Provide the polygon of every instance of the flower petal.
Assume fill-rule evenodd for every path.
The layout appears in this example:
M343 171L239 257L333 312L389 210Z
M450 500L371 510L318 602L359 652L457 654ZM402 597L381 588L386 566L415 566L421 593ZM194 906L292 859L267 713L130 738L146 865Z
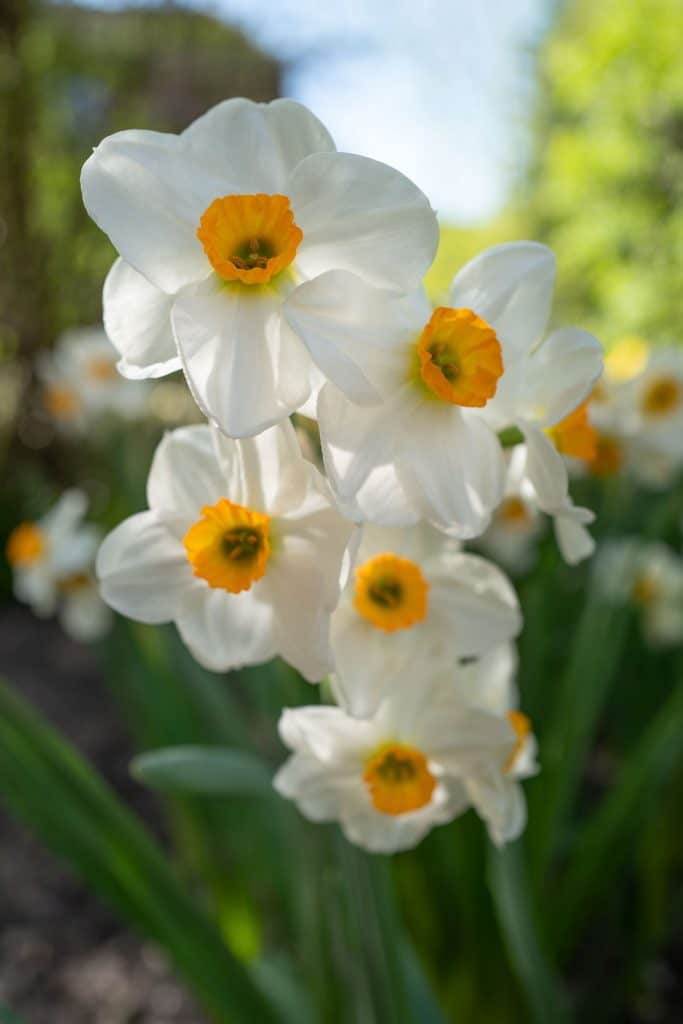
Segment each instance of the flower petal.
M522 623L517 597L514 589L504 573L485 559L470 554L454 553L444 555L429 566L430 596L430 612L445 635L452 635L459 657L475 657L485 654L494 646L510 639L519 633Z
M219 498L225 497L238 504L242 503L242 493L225 493L228 489L215 456L210 429L207 425L194 425L177 429L165 434L155 451L147 483L147 497L150 508L158 512L165 512L184 521L189 525L199 519L202 507L217 502Z
M317 153L304 160L293 173L288 190L296 220L304 235L297 254L297 265L307 277L314 277L329 270L347 270L357 274L375 286L411 290L417 287L434 258L439 235L436 217L426 197L409 179L385 164L357 155L333 153Z
M525 469L526 478L533 488L539 508L551 514L557 509L564 507L568 502L568 474L566 464L552 442L541 429L525 421L519 421L518 425L525 438L527 454Z
M272 608L257 599L253 591L234 594L199 583L182 594L175 617L176 624L183 641L199 664L212 671L220 672L266 662L277 654L272 625Z
M268 573L262 584L274 606L274 630L280 654L300 671L309 682L317 682L333 668L333 662L329 639L330 615L338 600L342 564L353 526L331 506L296 519L280 518L274 523L275 547Z
M594 553L596 546L595 541L587 529L582 520L568 512L588 512L592 521L593 514L585 509L578 509L572 506L571 510L567 510L567 514L556 513L553 522L556 540L563 558L569 565L575 565L589 557Z
M351 403L333 385L327 384L320 393L318 412L323 457L330 484L343 512L355 520L367 520L395 526L409 525L418 522L419 513L408 498L396 472L395 455L399 425L402 415L410 412L399 396L378 406L363 408Z
M334 150L334 143L326 128L306 107L290 99L279 99L265 105L241 98L233 98L220 103L196 120L182 134L183 141L191 146L193 152L217 175L226 175L234 185L236 191L246 193L286 193L290 174L303 159L313 153Z
M493 509L499 504L504 491L506 470L502 449L496 435L483 420L440 402L424 401L404 423L397 458L398 476L413 503L433 526L459 539L470 539L483 533L489 522Z
M557 423L574 410L587 398L603 371L603 351L599 341L587 332L573 327L567 327L553 332L532 354L527 363L524 378L524 401L529 415L546 426Z
M202 163L177 136L157 132L132 130L117 133L107 138L96 148L83 167L81 178L84 203L91 217L109 237L123 258L158 288L170 294L191 282L206 278L211 268L196 234L201 214L214 199L231 191L227 180L210 176Z
M310 392L310 357L301 343L282 320L280 312L281 298L275 290L258 289L259 295L249 293L248 286L218 287L213 280L200 288L186 291L177 298L172 311L173 328L184 371L195 398L203 412L230 437L244 437L256 434L289 415L305 402Z
M306 345L313 360L327 378L357 404L378 403L380 394L386 395L397 389L405 379L410 358L409 347L431 314L426 297L421 293L416 296L404 296L368 285L363 279L346 271L329 271L297 287L287 298L283 312L290 326Z
M503 349L504 361L507 354L528 352L544 333L550 314L555 277L555 259L550 249L536 242L521 241L492 247L483 251L461 269L452 282L450 293L450 304L457 308L470 308L491 325L497 333Z
M180 369L180 362L176 349L170 319L173 298L158 289L123 260L118 258L112 266L105 281L103 295L103 318L107 335L122 357L117 369L125 376L131 379L157 378Z
M161 623L174 619L181 594L194 584L194 578L181 544L161 518L154 512L148 511L133 516L125 520L106 537L97 554L96 569L101 595L108 605L124 615L145 623Z

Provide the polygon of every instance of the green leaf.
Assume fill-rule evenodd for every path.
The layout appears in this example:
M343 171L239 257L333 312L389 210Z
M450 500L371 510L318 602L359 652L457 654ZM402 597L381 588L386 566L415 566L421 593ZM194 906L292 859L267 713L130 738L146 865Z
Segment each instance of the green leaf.
M571 1020L565 995L541 944L533 914L523 846L519 841L501 850L491 849L489 856L489 882L496 911L511 963L527 997L532 1020L537 1024L568 1024Z
M211 1017L218 1024L255 1020L269 1024L282 1020L241 963L225 947L213 922L207 917L186 885L182 885L170 866L167 857L91 766L29 707L0 682L0 797L57 853L69 861L91 886L123 919L164 948Z
M559 900L553 919L557 943L562 953L567 952L587 922L586 909L594 893L605 891L606 884L619 879L618 866L632 854L633 841L653 808L653 799L681 753L681 736L683 732L683 687L678 683L625 762L614 789L604 800L590 821L577 835L575 845L576 854L570 859L569 867L558 893Z
M220 795L273 796L271 771L256 755L244 751L215 747L189 745L165 748L145 753L134 758L131 764L131 772L134 777L151 787L167 791Z

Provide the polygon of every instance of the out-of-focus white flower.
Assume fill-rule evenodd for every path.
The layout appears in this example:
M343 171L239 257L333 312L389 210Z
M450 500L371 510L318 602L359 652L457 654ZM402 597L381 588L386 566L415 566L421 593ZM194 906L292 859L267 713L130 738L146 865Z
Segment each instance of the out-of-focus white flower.
M92 642L104 636L111 628L113 619L112 612L101 598L91 563L91 571L71 574L59 580L59 592L58 619L65 632L78 641L83 642Z
M588 406L590 419L596 433L596 449L592 457L583 456L583 461L570 463L570 468L577 474L586 473L603 478L624 474L648 489L665 489L683 468L683 356L679 348L660 346L652 348L641 338L629 337L620 340L606 355L605 373L594 389Z
M630 604L639 610L646 639L653 647L674 646L683 643L683 559L666 545L633 537L605 542L600 548L595 564L595 573L600 589L606 599L617 603Z
M533 489L524 474L526 462L526 448L522 445L518 445L506 452L508 469L504 497L494 513L488 529L476 542L476 547L513 573L523 573L529 570L535 562L539 537L544 527L544 520L538 508Z
M317 681L330 670L329 619L339 597L342 562L354 527L337 512L323 476L301 454L292 425L288 421L252 439L233 441L206 425L181 428L167 434L157 448L147 483L149 510L126 519L103 542L96 561L102 596L113 609L148 624L174 621L186 645L200 664L217 671L264 662L279 653L311 681Z
M594 519L593 511L573 504L565 477L565 487L558 491L555 481L560 479L559 472L549 480L539 465L542 459L549 465L562 460L557 451L546 451L543 438L543 452L539 455L535 448L538 438L533 434L527 444L515 446L508 456L508 474L504 498L494 514L490 527L477 543L482 550L498 560L511 571L524 572L533 564L537 540L543 525L539 512L545 513L551 517L557 543L564 560L572 566L592 555L595 547L593 539L586 528Z
M453 666L459 658L478 656L518 633L522 623L516 593L503 573L487 560L460 551L452 541L426 526L400 529L365 526L356 561L356 567L332 618L331 636L336 675L334 688L339 700L351 714L363 717L373 713L383 698L391 694L395 677L417 654L425 665Z
M158 376L182 366L198 405L231 437L253 436L305 404L320 372L358 402L376 401L378 395L357 364L343 313L330 299L336 271L380 288L409 289L417 287L436 250L439 226L426 198L412 182L388 166L360 156L337 153L326 129L305 107L286 99L263 105L234 98L215 106L178 136L148 131L123 131L103 140L85 164L82 175L83 197L89 213L111 239L122 257L112 268L104 288L104 315L106 330L122 355L120 370L129 376Z
M467 779L465 783L469 800L486 823L492 840L497 846L520 835L526 823L526 801L520 782L538 773L537 753L538 747L529 718L518 709L519 697L515 681L517 666L517 655L513 644L504 644L489 652L477 661L461 667L455 678L455 686L460 699L469 706L506 717L515 732L517 742L501 776L493 764L484 762L484 768Z
M36 371L42 386L42 399L45 409L58 427L68 433L82 433L94 420L106 413L111 413L126 418L136 418L145 414L148 392L145 385L125 380L116 370L117 353L101 327L94 326L67 331L58 338L53 349L40 355L36 364Z
M331 382L321 390L318 412L325 463L332 485L344 510L354 518L395 526L409 525L421 519L462 540L481 535L504 492L505 466L497 431L521 431L533 452L526 466L541 500L552 509L566 507L567 469L543 429L555 426L585 400L602 369L601 346L589 333L572 328L555 331L542 341L551 305L555 268L551 251L536 243L522 242L489 249L463 268L453 280L448 306L432 310L423 292L404 297L377 292L349 274L328 275L326 301L338 311L330 320L330 339L335 338L337 317L344 317L346 343L367 380L382 397L382 404L359 408ZM308 298L302 288L297 315L305 320ZM316 313L318 295L311 297L311 315Z
M90 640L102 635L109 626L109 614L94 586L92 570L101 532L94 526L84 522L88 499L78 489L65 492L49 512L37 522L25 522L16 527L8 539L6 554L14 575L14 592L18 600L28 604L37 616L46 617L56 612L65 631L80 640Z
M279 793L295 801L303 815L314 821L339 821L348 840L371 851L388 853L414 846L435 826L451 820L470 806L469 786L473 779L479 804L496 823L497 835L501 842L518 834L519 818L504 823L491 809L496 794L503 794L506 785L505 776L516 755L519 735L509 717L465 704L454 688L452 674L432 674L425 665L420 675L397 677L395 689L368 719L353 718L343 708L319 706L285 710L280 721L280 736L293 754L277 774L274 784Z

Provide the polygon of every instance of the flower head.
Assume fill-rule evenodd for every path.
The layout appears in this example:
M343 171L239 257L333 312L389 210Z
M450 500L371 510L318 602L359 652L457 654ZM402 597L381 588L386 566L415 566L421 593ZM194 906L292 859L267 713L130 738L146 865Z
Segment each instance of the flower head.
M330 669L329 620L338 598L343 560L354 527L336 511L322 476L301 454L292 425L286 422L250 440L231 441L209 426L184 427L167 434L156 451L148 481L149 510L124 521L105 540L98 554L97 572L104 600L121 613L146 622L175 621L184 642L202 665L217 671L267 661L279 652L311 681L320 680Z
M121 371L132 376L157 376L182 366L197 404L230 437L252 436L303 406L321 372L359 402L373 402L378 396L358 366L342 315L326 300L328 275L341 270L370 285L398 290L415 288L434 257L438 235L437 221L425 197L409 180L386 165L358 156L337 153L326 129L307 109L287 99L263 105L235 98L213 108L178 136L144 131L121 132L104 140L84 165L82 182L85 205L121 254L104 287L104 317L107 331L122 355ZM302 317L298 299L302 287L313 300Z

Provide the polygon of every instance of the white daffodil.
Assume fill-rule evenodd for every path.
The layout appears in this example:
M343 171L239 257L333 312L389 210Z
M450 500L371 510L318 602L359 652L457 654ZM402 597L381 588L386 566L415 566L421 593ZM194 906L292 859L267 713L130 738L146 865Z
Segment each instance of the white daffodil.
M466 778L464 784L470 801L486 824L492 841L499 846L519 836L525 827L527 816L525 795L519 782L538 773L537 752L538 748L529 718L518 709L519 697L515 681L517 666L517 654L513 644L504 644L492 650L477 661L461 667L455 677L454 684L459 698L470 707L480 709L504 717L513 728L517 742L501 774L491 762L481 762L478 770Z
M491 771L503 776L519 742L515 728L506 717L469 706L459 698L450 676L429 674L427 666L423 677L397 678L395 690L368 719L357 719L339 707L319 706L284 710L279 727L284 744L293 752L274 780L276 790L296 803L303 815L314 821L339 821L347 839L371 851L387 853L413 847L436 825L452 820L470 805L466 782L471 778L486 778Z
M476 542L476 547L514 573L524 573L531 568L535 560L538 541L544 527L544 521L537 504L533 490L524 474L527 453L524 445L517 445L506 453L508 466L506 484L503 499L494 513L488 529Z
M15 594L18 600L29 605L35 614L45 618L57 612L64 587L69 581L90 572L100 538L98 528L83 522L87 506L86 496L78 490L69 490L64 493L48 513L38 521L20 523L8 537L6 555L13 572Z
M77 641L87 643L100 639L110 630L113 620L112 612L102 599L94 574L94 553L88 571L71 574L59 580L59 602L57 612L58 621L65 632Z
M166 435L155 452L147 487L149 510L126 519L104 541L97 556L97 572L103 598L113 609L148 624L174 621L186 645L200 664L217 671L264 662L280 654L312 682L330 671L329 618L338 600L342 562L354 526L337 513L323 476L301 456L293 427L288 421L252 439L232 441L206 425L181 428Z
M65 331L57 340L53 349L40 355L36 365L37 376L42 386L42 401L47 412L59 428L68 433L81 433L103 414L110 413L126 418L137 418L145 413L149 390L143 385L125 380L117 371L117 353L101 327L94 326Z
M522 623L516 593L503 573L485 559L459 551L452 541L426 526L398 529L367 526L364 531L356 559L356 567L332 617L331 638L336 674L334 688L339 700L351 714L363 717L373 713L382 699L392 692L395 677L409 661L418 657L423 664L451 666L460 658L477 656L518 633Z
M646 639L653 647L675 646L683 643L683 559L667 546L658 542L649 542L634 537L606 542L601 548L596 559L595 571L598 584L606 599L620 604L630 604L639 610Z
M683 353L679 347L651 348L647 363L643 371L622 386L628 408L626 429L629 435L649 451L660 454L679 469L683 464Z
M555 264L549 249L535 243L521 242L486 250L455 277L447 305L432 310L423 292L403 297L375 291L343 271L328 275L326 304L331 311L327 334L331 344L339 333L338 322L343 316L346 351L383 399L382 404L359 408L331 382L323 387L317 408L325 461L332 486L348 515L386 525L407 525L422 519L462 540L482 534L505 489L505 465L497 432L511 430L524 436L535 451L528 468L540 475L533 485L562 506L567 486L566 468L542 430L558 423L584 401L602 369L601 346L590 334L570 327L542 339L551 306ZM309 296L303 285L296 300L298 322L304 324L308 315L318 318L320 289Z
M92 218L108 234L122 258L114 264L104 289L104 315L107 332L122 355L121 371L130 376L157 376L182 366L198 405L231 437L250 436L283 419L306 402L319 370L358 402L372 402L378 397L347 346L345 316L328 301L331 272L342 270L368 284L391 289L415 289L433 259L438 239L437 220L424 195L408 179L388 166L360 156L337 153L326 129L305 107L286 99L263 105L234 98L216 106L178 136L148 131L123 131L103 140L86 163L82 175L83 199ZM298 314L300 288L306 287L305 319Z
M554 445L543 435L532 433L528 443L515 446L508 455L508 473L504 497L494 514L491 524L478 543L482 550L499 560L512 571L522 572L529 568L533 560L534 550L542 524L539 511L551 516L557 544L565 561L572 566L592 555L596 544L586 528L595 518L592 510L574 505L569 493L567 473L559 453L569 449L574 428L568 425L573 416L548 432ZM580 435L586 429L580 425L575 432Z

